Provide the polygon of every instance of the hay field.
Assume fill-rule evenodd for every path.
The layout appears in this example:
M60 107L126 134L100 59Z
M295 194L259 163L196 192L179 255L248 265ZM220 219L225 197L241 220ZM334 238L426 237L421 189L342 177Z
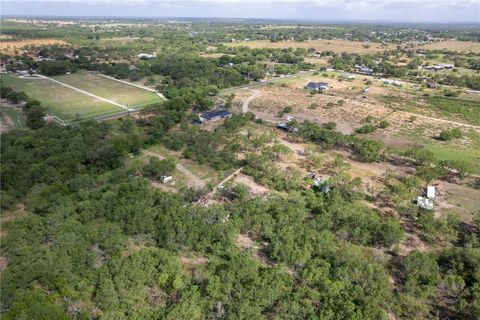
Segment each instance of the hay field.
M277 42L263 41L246 41L230 43L225 44L228 46L245 46L253 48L290 48L288 47L297 48L306 48L304 49L314 48L318 51L332 51L338 53L344 52L357 53L363 53L382 52L386 50L392 50L396 48L396 44L390 44L383 46L379 43L369 42L363 42L335 39L333 40L313 40L301 42L291 41L281 41Z
M91 73L83 72L73 74L57 76L53 77L54 79L99 96L124 105L128 104L131 107L138 107L162 101L160 97L154 93L140 88L123 83Z
M39 100L46 109L60 118L66 121L76 119L78 114L82 118L122 110L121 108L114 105L76 91L56 83L47 79L28 79L20 78L10 75L3 74L1 77L2 85L10 87L17 91L22 91L29 95L33 99Z

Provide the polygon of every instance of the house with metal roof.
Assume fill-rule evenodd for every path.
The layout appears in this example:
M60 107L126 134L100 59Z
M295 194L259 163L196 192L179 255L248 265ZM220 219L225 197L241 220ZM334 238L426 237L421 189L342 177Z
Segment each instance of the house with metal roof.
M222 109L218 109L218 110L204 112L199 115L199 119L201 123L218 121L219 120L228 118L232 117L232 113L226 110Z
M305 87L305 89L312 90L317 90L315 91L322 90L328 90L329 88L328 83L324 82L314 82L310 81L310 83L309 81Z

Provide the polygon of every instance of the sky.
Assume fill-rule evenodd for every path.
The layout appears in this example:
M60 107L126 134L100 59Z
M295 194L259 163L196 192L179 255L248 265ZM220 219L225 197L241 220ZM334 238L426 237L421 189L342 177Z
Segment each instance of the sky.
M0 0L1 6L0 11L2 15L45 16L76 16L117 17L193 17L288 19L324 21L371 21L394 22L416 22L437 23L441 22L462 23L480 23L480 0Z

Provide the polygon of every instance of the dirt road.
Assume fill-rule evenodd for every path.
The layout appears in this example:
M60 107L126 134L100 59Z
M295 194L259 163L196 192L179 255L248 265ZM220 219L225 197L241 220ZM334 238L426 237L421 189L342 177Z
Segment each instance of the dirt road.
M177 169L185 175L187 179L187 185L191 187L194 187L199 189L203 189L206 185L204 181L181 164L177 162L176 166L176 170ZM142 150L145 154L153 156L158 158L162 160L166 158L165 157L161 155L152 152L144 149L142 149Z
M248 107L250 102L254 99L262 94L262 93L258 91L254 91L250 89L247 90L249 90L254 93L244 101L242 105L242 111L243 113L247 113L249 111Z

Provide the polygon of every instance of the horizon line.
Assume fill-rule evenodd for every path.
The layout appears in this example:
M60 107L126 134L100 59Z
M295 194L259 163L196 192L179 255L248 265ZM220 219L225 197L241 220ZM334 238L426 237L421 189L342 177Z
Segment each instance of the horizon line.
M76 19L144 19L148 20L159 19L182 19L186 20L191 19L204 19L227 20L250 20L281 21L303 22L312 23L359 23L394 24L421 24L436 25L440 24L471 25L480 25L480 21L458 21L454 20L448 21L432 21L413 20L411 21L399 20L351 19L312 19L290 18L270 18L248 17L226 17L204 16L139 16L118 15L114 16L102 15L59 15L15 14L0 14L0 20L6 18L53 18Z

